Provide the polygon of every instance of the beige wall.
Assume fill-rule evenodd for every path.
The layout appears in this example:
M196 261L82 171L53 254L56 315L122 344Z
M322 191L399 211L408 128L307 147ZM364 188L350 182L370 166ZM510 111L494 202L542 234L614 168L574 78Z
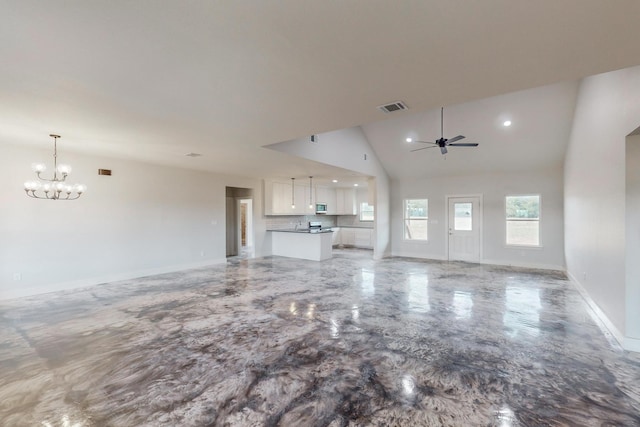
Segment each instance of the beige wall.
M225 261L225 186L253 188L258 207L262 193L259 180L225 176L123 160L61 152L60 158L74 167L70 182L80 182L89 186L86 194L76 201L35 200L27 197L22 189L24 181L34 179L30 166L32 162L41 161L51 165L52 153L48 151L0 143L0 172L6 191L0 192L0 299L89 285L150 274L221 262ZM254 212L257 256L271 251L264 243L264 219ZM112 177L97 175L97 168L113 169ZM17 273L21 280L13 280Z

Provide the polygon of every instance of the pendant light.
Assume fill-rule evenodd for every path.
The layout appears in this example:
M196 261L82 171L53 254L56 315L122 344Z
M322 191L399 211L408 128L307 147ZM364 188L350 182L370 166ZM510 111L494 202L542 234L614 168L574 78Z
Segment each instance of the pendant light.
M312 176L309 176L309 189L310 187L309 196L309 209L313 209L312 198L313 191L312 190Z
M295 179L295 178L291 178L292 183L291 200L291 208L294 209L295 209L294 191Z

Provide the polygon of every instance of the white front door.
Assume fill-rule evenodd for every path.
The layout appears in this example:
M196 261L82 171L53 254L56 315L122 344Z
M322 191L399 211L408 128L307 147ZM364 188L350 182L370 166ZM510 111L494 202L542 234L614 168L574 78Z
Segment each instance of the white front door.
M471 262L480 262L481 234L481 206L480 197L475 196L471 197L448 197L448 259L452 261L457 260Z

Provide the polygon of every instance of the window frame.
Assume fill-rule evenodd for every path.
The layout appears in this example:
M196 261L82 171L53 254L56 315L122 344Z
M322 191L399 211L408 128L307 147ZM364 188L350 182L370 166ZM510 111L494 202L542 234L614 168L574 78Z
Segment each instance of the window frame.
M369 205L368 202L360 202L358 208L359 212L358 216L360 222L374 222L375 220L375 206L373 205ZM363 219L362 216L363 212L371 212L372 216L372 219ZM363 209L363 205L366 205L372 208L371 209L370 211L364 211Z
M542 240L542 206L543 206L541 193L517 193L515 194L506 194L504 197L504 209L503 209L505 221L504 232L505 232L504 239L504 245L509 248L534 249L543 247ZM507 199L511 197L531 197L533 196L538 197L538 216L537 220L538 226L538 244L520 244L508 243L508 224L510 219L507 216Z
M425 243L429 241L429 199L426 197L417 198L419 197L412 198L404 198L402 206L403 212L402 230L403 240L404 241L408 242ZM425 239L407 238L406 231L406 227L407 221L412 219L415 221L425 221L426 225L427 225L426 230L427 235ZM407 203L414 200L424 200L426 203L426 218L407 218Z

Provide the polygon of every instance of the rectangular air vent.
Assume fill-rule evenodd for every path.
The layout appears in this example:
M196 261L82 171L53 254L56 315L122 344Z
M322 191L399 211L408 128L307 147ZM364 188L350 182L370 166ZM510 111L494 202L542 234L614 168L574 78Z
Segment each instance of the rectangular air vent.
M386 113L389 113L408 109L408 107L401 101L396 101L391 103L379 106L377 108Z

